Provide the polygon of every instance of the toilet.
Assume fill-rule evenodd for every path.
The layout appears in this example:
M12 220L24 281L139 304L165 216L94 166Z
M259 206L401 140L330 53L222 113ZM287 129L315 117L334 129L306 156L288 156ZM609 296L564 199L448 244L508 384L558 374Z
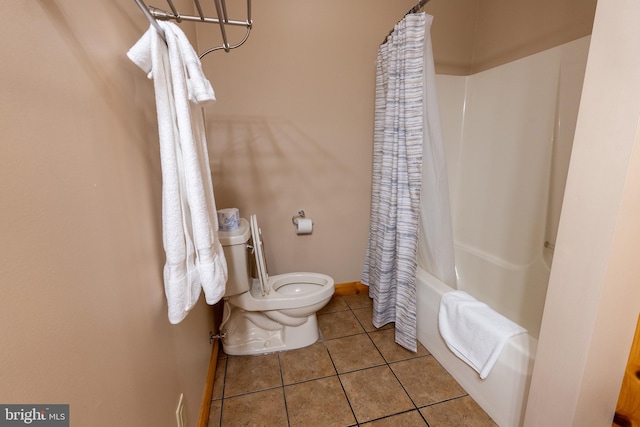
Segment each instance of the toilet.
M219 237L228 265L228 277L224 299L223 319L220 327L223 349L227 355L243 355L262 354L305 347L315 343L319 337L316 312L327 304L334 294L334 281L330 276L318 273L298 272L269 276L267 271L261 235L256 216L252 215L249 222L241 217L239 228L232 231L219 231ZM255 259L256 278L253 278L251 272L251 259Z

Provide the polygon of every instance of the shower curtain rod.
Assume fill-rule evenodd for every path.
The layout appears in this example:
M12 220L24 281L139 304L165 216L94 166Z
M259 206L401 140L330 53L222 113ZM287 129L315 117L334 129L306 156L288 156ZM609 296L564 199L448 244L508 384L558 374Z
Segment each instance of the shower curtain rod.
M226 4L226 0L213 0L216 10L217 18L207 17L203 12L200 0L193 0L199 16L183 15L178 12L172 0L165 0L172 11L170 12L151 6L147 6L143 0L134 0L151 24L158 32L162 38L166 41L164 32L156 20L174 20L178 22L185 21L189 21L219 24L223 42L222 46L215 47L207 50L199 55L200 59L207 54L220 49L224 49L227 52L242 45L248 38L252 28L251 9L251 0L247 0L247 19L243 21L229 19ZM247 31L239 43L232 45L229 44L226 32L226 25L246 27Z
M405 17L410 14L415 13L416 13L424 7L430 0L420 0L417 4L406 13L405 13L404 17ZM382 44L383 44L387 42L389 37L393 34L394 30L393 28L385 38Z

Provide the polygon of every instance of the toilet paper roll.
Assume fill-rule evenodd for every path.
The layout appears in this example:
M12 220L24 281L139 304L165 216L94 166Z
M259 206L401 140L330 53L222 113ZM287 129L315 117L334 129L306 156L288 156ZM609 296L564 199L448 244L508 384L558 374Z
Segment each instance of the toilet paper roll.
M296 232L298 235L305 234L311 234L312 232L313 224L311 219L302 218L298 218L297 220L296 218Z
M236 208L225 208L217 211L218 220L219 226L219 231L230 231L237 230L240 226L239 210Z

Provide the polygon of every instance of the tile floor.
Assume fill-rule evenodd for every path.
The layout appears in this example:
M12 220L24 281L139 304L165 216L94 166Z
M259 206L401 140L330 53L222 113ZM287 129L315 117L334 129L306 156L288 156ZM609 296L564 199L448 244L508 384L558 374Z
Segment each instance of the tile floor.
M377 329L371 325L372 301L365 293L348 296L336 296L317 314L321 337L318 342L306 348L258 356L228 356L222 353L218 361L209 423L209 427L248 426L332 427L337 426L389 426L474 427L497 426L494 422L421 345L416 353L410 352L395 344L393 324Z

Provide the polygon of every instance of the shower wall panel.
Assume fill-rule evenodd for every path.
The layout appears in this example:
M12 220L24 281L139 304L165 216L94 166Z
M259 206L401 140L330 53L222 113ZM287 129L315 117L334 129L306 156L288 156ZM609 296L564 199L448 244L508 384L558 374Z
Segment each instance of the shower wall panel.
M463 259L455 260L460 283L475 296L493 307L510 307L502 313L526 326L532 335L537 336L542 315L553 250L545 247L545 241L554 242L559 218L576 121L589 41L588 37L467 77L441 76L437 78L450 187L456 257L469 256L478 262L471 263Z

